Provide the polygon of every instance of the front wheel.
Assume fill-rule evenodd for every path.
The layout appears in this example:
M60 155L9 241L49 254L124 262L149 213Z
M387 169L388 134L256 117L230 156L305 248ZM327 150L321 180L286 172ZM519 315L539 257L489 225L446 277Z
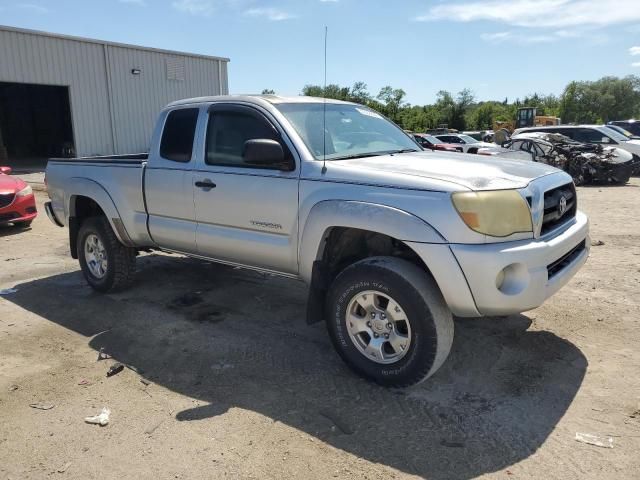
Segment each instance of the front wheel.
M135 262L136 254L135 249L127 247L121 244L115 235L106 217L91 217L84 221L78 232L77 251L79 263L86 280L93 289L103 292L122 290L131 285L135 272Z
M333 343L343 360L357 373L384 386L393 387L404 387L419 383L435 373L447 357L452 344L454 328L452 316L435 282L428 272L405 260L392 257L373 257L358 262L348 267L337 276L330 289L327 299L327 326Z

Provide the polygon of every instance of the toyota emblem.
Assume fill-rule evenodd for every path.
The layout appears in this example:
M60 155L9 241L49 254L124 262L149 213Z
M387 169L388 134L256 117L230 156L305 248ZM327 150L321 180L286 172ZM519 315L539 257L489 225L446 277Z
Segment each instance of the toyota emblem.
M564 195L560 197L560 198L558 206L558 210L559 216L562 216L566 213L567 209L567 200L565 196Z

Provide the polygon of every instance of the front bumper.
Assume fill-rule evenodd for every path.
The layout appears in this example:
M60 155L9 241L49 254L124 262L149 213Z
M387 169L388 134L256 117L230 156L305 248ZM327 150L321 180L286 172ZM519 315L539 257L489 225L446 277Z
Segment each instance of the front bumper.
M590 248L588 218L582 212L578 212L573 223L559 234L537 239L490 244L425 244L410 242L409 246L418 254L429 268L453 314L463 317L506 315L523 312L537 307L554 294L572 278L587 260Z
M561 233L549 238L496 244L474 245L451 245L451 249L464 273L479 312L483 315L506 315L530 310L539 306L567 283L585 263L589 254L590 246L588 218L582 212L578 212L572 225Z
M35 199L34 195L30 195L23 197L15 197L12 203L7 206L0 209L0 224L11 223L28 222L34 219L37 215Z

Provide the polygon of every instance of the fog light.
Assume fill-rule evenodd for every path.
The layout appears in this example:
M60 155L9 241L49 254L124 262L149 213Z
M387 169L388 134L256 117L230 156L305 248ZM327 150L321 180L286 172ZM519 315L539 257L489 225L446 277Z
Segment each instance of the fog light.
M496 286L498 290L507 295L515 295L519 294L527 288L530 280L530 276L527 267L521 263L513 263L501 270L496 277Z

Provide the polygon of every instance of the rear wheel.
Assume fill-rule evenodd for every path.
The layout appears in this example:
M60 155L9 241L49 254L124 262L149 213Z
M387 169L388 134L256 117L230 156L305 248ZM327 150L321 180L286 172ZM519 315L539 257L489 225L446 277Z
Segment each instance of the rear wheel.
M340 356L357 373L384 386L403 387L419 383L435 373L444 362L451 348L454 330L452 316L435 282L429 274L408 261L392 257L373 257L353 264L340 273L331 286L327 299L329 315L327 319L329 334Z
M84 221L78 233L77 252L81 269L89 285L96 290L102 292L121 290L129 287L134 280L136 251L121 244L115 235L106 217L92 217Z

